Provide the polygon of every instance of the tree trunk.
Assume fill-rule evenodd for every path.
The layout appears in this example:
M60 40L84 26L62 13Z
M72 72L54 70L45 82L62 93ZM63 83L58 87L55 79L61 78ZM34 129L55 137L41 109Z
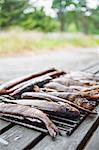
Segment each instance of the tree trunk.
M60 31L63 32L65 31L65 21L64 14L61 9L58 14L58 16L60 23Z
M64 16L61 16L60 21L60 31L63 32L65 31L65 23Z

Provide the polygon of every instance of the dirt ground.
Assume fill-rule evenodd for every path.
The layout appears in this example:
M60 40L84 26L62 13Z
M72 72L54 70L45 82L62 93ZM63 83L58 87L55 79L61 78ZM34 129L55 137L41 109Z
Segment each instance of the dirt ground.
M77 49L68 50L62 50L62 49L57 51L51 52L53 51L49 52L47 51L46 53L42 54L32 54L30 53L23 56L21 55L5 57L1 57L0 60L0 81L4 81L17 77L27 74L43 70L49 68L54 67L59 69L68 70L76 70L86 66L91 63L91 64L96 61L98 61L99 58L97 50L95 48L89 49L91 48L75 48Z

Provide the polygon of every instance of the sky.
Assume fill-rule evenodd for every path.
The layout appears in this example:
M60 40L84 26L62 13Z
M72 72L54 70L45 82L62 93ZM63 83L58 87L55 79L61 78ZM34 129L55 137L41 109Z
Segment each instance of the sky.
M51 8L53 0L30 0L31 3L34 3L35 1L35 6L39 8L39 7L43 6L45 11L46 15L53 17L57 16L56 15L56 12ZM86 0L87 2L87 6L90 8L96 8L97 6L98 4L99 6L99 0ZM76 2L79 0L75 0Z

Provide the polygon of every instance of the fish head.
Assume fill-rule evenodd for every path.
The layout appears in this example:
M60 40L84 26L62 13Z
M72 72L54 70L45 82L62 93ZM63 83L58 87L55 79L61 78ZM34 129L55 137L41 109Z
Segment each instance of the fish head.
M61 106L62 108L63 106L64 112L64 113L71 117L75 117L75 118L80 116L80 111L74 107L73 107L70 105L66 103L60 102Z

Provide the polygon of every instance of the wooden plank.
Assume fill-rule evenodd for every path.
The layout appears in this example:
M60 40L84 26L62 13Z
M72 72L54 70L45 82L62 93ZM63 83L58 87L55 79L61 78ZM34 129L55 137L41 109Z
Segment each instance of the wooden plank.
M6 139L5 140L9 143L5 145L0 144L0 149L6 150L20 149L18 150L23 149L29 145L30 143L33 148L33 150L39 150L43 149L45 150L58 149L62 150L65 149L70 150L81 149L81 142L82 144L82 145L88 140L89 136L92 132L92 128L94 129L96 126L96 122L99 120L98 115L97 116L93 118L87 117L86 119L73 134L69 137L66 136L62 137L58 136L55 142L53 142L50 136L47 136L38 143L35 147L33 147L34 145L35 145L33 141L36 141L36 138L37 140L40 135L41 137L41 133L25 128L17 125L14 127L10 129L1 135L0 138ZM92 67L96 69L90 72L96 72L99 67ZM20 138L20 133L23 136L21 137Z
M99 126L96 131L94 133L87 145L84 150L99 150Z
M94 68L93 67L98 65L99 63L99 61L92 61L92 62L85 64L80 65L76 68L78 69L74 69L78 71L79 70L85 71L86 70L90 70L90 68Z
M0 120L0 131L12 123L9 122L5 122L7 121Z
M98 67L99 69L99 63L98 63L92 67L88 68L87 71L88 72L93 73L97 73L95 72L99 71ZM85 70L86 70L86 69L85 68Z
M8 130L14 126L14 124L6 121L0 120L0 135L4 133L4 132Z
M5 131L12 127L14 125L12 124L11 123L0 119L0 134L1 134ZM1 99L0 101L1 103Z
M0 136L1 141L0 146L0 150L21 150L23 149L29 144L41 135L41 133L27 128L17 125L7 131L1 135ZM3 141L5 142L2 142Z
M98 113L97 115L93 117L91 116L86 118L81 124L75 131L71 136L67 136L63 137L58 136L55 142L53 142L49 136L47 136L34 147L33 150L42 150L40 149L47 150L51 150L51 149L55 150L59 149L62 150L66 149L67 150L77 150L75 149L81 150L83 145L86 143L89 137L92 134L93 130L91 129L94 129L97 121L98 123L99 121L99 116L98 118L99 112L99 106L98 109ZM82 145L79 145L80 144Z
M84 145L87 141L99 123L99 107L97 107L98 114L95 116L93 118L88 116L76 130L70 137L58 137L56 141L57 142L53 142L50 138L51 137L47 136L39 143L33 148L33 150L37 150L35 149L42 150L40 149L47 150L45 149L49 150L53 149L54 150L58 149L62 150L65 149L70 150L74 150L78 149L78 150L82 149ZM92 73L94 73L98 70L99 66L99 64L96 64L96 66L91 67L91 70L89 66L88 70L89 69L88 71Z

